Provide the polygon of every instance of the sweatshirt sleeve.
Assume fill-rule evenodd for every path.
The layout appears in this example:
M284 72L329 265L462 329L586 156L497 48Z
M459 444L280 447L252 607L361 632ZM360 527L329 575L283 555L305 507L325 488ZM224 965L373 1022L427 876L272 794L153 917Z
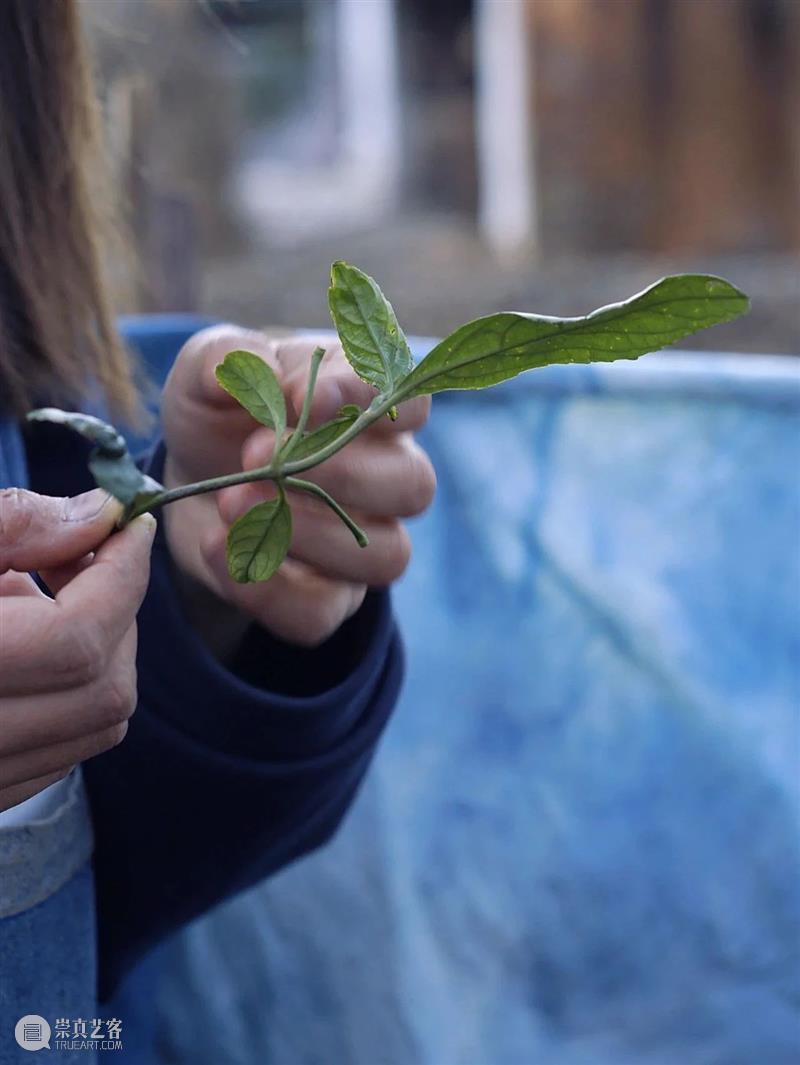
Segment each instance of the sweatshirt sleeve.
M161 529L154 545L151 585L139 616L139 704L122 745L84 764L95 832L95 870L98 918L100 997L107 998L127 971L156 943L210 908L328 841L354 798L397 697L403 670L403 654L387 591L370 591L361 609L323 646L312 651L293 648L254 626L233 669L226 669L207 651L184 615L173 583L172 564Z

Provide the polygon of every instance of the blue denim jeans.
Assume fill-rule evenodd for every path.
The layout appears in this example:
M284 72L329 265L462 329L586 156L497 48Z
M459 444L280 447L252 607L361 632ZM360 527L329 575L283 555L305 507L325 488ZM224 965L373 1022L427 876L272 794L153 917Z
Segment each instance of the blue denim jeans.
M90 861L93 843L90 816L80 771L74 772L62 803L48 818L21 826L0 829L0 1065L32 1061L31 1052L18 1046L13 1033L18 1020L28 1014L40 1015L53 1027L57 1019L96 1018L96 936L93 882ZM53 1040L51 1055L59 1062L78 1062L88 1065L95 1056L87 1050L58 1051Z

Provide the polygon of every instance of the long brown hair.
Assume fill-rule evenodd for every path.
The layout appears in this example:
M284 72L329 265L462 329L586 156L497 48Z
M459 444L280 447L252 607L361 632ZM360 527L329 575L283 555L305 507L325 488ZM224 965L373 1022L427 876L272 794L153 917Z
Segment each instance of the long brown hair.
M76 0L0 0L0 409L19 415L36 400L78 402L90 383L99 384L117 414L133 416L138 408L132 365L117 335L101 269L101 239L111 201L102 162L97 105L82 37Z

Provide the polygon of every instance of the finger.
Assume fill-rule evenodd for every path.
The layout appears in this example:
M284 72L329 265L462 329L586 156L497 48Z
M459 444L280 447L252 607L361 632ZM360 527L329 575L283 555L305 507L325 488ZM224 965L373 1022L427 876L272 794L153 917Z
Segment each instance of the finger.
M174 366L171 376L180 375L180 392L187 397L227 409L238 405L231 395L219 386L215 372L217 367L232 350L248 350L260 356L277 371L278 363L276 354L277 342L270 339L262 332L224 323L200 331L190 338L181 350Z
M307 647L316 647L330 637L360 607L366 593L366 585L332 580L295 560L287 559L269 581L257 584L239 584L232 581L227 573L224 536L217 535L209 540L203 549L206 563L226 598L274 635L288 642Z
M14 598L23 597L46 598L29 574L10 571L4 574L0 574L0 640L2 640L3 627L2 598Z
M366 409L377 395L377 389L361 380L349 366L337 364L328 367L324 360L316 384L308 425L313 428L334 418L343 406L353 404L362 409ZM431 402L429 395L405 401L398 406L398 417L394 422L387 416L375 422L369 432L384 435L392 435L402 432L419 430L427 421L430 412ZM296 421L303 404L308 380L308 368L295 371L285 379L285 390L292 423Z
M272 429L262 428L250 433L243 444L241 452L241 468L246 471L269 464L273 457L275 445L275 434Z
M408 534L399 521L372 522L364 520L359 514L355 515L368 537L369 543L366 548L361 548L345 525L320 501L304 496L301 503L293 504L293 531L290 555L308 564L328 577L379 587L389 585L400 577L406 568L410 559L411 549Z
M156 519L150 514L144 514L113 536L96 551L92 564L81 571L74 580L61 589L55 600L65 621L72 621L90 628L100 641L111 650L117 646L134 621L145 595L149 579L151 550L156 529Z
M127 733L128 723L126 721L120 724L91 735L6 757L0 759L0 788L5 788L49 774L62 772L119 744Z
M304 473L304 477L320 485L341 504L375 517L409 517L419 514L429 506L435 493L436 476L428 456L416 443L409 432L398 436L371 440L357 439L325 462ZM249 470L268 463L275 436L268 430L258 430L247 439L242 452L243 469Z
M149 554L156 521L146 514L112 537L98 550L92 563L58 593L55 600L27 598L0 600L4 621L0 643L0 694L11 695L71 689L102 677L115 649L132 624L146 589L149 572Z
M72 581L82 572L91 565L94 559L94 553L90 553L77 561L53 568L47 568L39 571L39 575L44 582L51 594L55 597L59 591Z
M377 389L359 378L348 362L341 344L336 338L308 335L282 339L277 346L277 358L280 363L290 414L295 422L303 405L311 362L311 353L315 346L323 347L326 353L321 366L311 410L310 425L315 426L334 417L343 405L354 404L364 410L377 395ZM393 422L388 417L378 420L370 431L390 435L394 433L419 429L427 420L430 410L430 397L418 397L398 406L398 420Z
M109 536L122 512L122 505L103 491L98 489L73 498L43 496L22 489L12 488L0 491L0 573L10 570L23 572L58 566L80 558L96 548Z
M311 566L327 578L377 586L389 585L404 572L410 558L410 541L407 533L399 521L366 519L356 512L352 517L361 524L369 539L366 549L359 546L351 533L324 503L307 495L291 492L292 528L290 556ZM235 487L220 494L218 502L223 520L229 524L263 499L263 492L258 484Z
M67 767L62 770L6 788L0 789L0 812L10 809L37 794L54 783L66 777L73 767Z
M136 706L136 627L132 626L114 653L107 672L99 680L75 689L4 698L0 704L0 758L93 734L120 724L131 716Z
M190 455L180 454L180 447L168 452L166 476L175 474L179 483L236 471L242 442L255 423L251 415L242 407L216 381L215 370L230 351L245 348L262 357L277 370L278 365L274 355L275 345L262 334L230 325L220 325L198 332L184 346L177 358L164 391L162 414L164 437L168 442L179 442L185 434L187 425L203 424L204 432L194 436ZM176 452L181 461L180 468L175 468Z

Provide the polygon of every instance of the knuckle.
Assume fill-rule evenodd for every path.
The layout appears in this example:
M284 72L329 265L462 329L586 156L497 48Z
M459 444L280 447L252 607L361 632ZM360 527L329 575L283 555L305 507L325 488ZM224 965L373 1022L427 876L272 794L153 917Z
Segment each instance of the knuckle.
M137 703L137 693L135 673L129 670L124 674L120 673L109 677L103 685L98 702L98 710L109 727L113 727L126 723L135 711Z
M274 357L275 344L262 333L237 326L231 323L222 323L200 330L189 338L181 349L170 373L170 379L174 386L179 389L194 381L197 374L203 388L210 388L216 395L217 387L214 369L231 350L246 349L261 355L268 361Z
M286 383L285 393L290 419L295 424L302 410L307 387L307 376L293 375L291 379Z
M317 611L310 620L305 632L306 647L313 648L318 647L328 639L338 627L340 620L336 612L330 604L323 609Z
M236 347L244 346L246 342L253 339L248 330L237 326L231 323L221 323L203 329L194 334L185 344L181 353L185 358L214 358L226 353Z
M432 398L429 394L424 396L416 397L412 402L411 420L414 428L422 428L427 422L430 415L432 403Z
M369 587L365 584L356 584L351 587L350 591L348 607L345 617L349 618L359 610L364 601Z
M425 510L431 503L435 494L437 482L435 470L426 453L417 447L411 457L408 476L408 491L407 508L409 516L418 514Z
M128 729L128 721L123 721L103 728L95 733L88 739L80 757L81 761L91 758L108 751L120 744L126 736Z
M344 614L337 597L331 595L317 601L314 608L307 613L303 620L303 623L295 641L308 649L315 649L325 642L338 628L344 619Z
M81 685L88 685L101 679L106 667L106 650L102 634L94 625L78 624L66 629L62 629L56 638L60 645L58 657L64 664L65 671L74 682Z
M109 749L118 746L125 738L127 734L129 726L128 720L125 720L113 726L107 733Z
M249 435L242 446L241 457L243 470L250 470L267 463L273 455L275 447L275 431L268 428L259 428Z
M314 620L300 631L297 636L295 642L307 649L312 650L317 648L327 639L331 632L322 626L318 620Z
M409 535L405 527L398 523L388 541L384 554L384 563L383 568L385 582L390 583L399 578L406 569L410 561L412 549Z
M329 469L325 471L328 475L329 489L334 495L346 500L351 500L358 497L361 490L363 494L362 484L369 483L369 460L365 461L358 451L354 449L351 455L347 455L346 448L341 456L337 455L331 461Z

